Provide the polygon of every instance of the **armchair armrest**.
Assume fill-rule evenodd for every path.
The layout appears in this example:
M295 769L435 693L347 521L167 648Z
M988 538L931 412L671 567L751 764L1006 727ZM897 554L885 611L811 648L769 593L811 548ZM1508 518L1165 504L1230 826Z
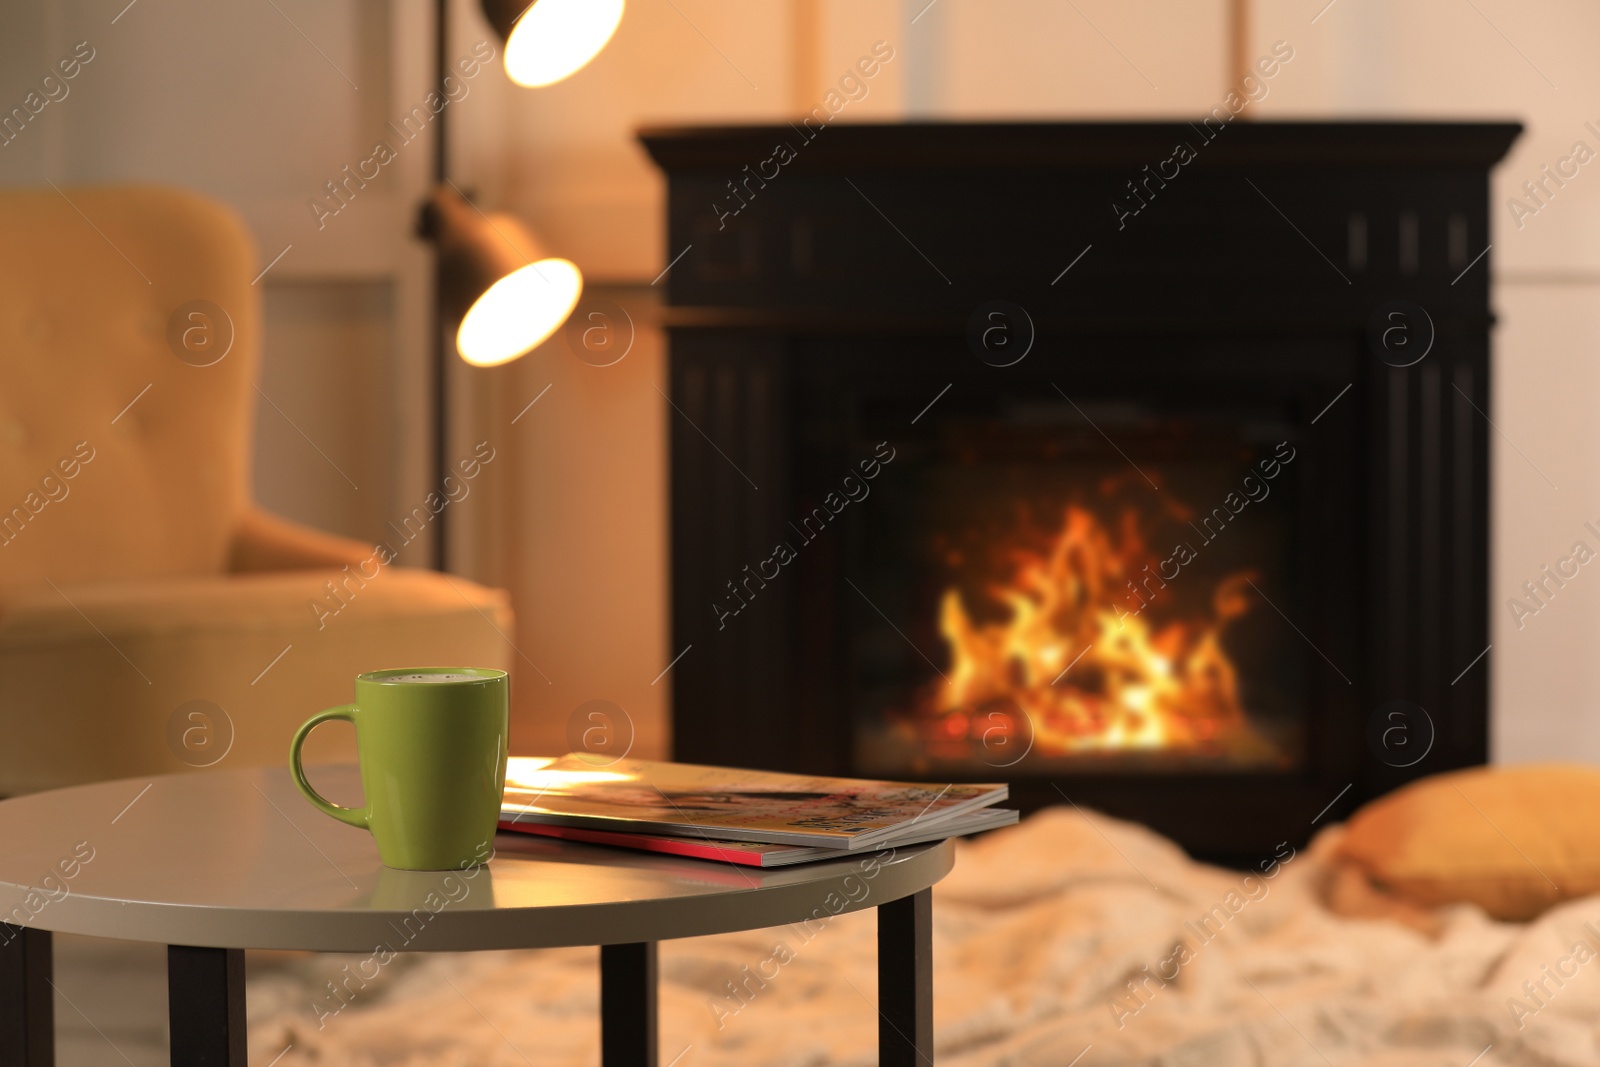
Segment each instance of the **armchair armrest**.
M229 570L234 573L314 569L335 569L358 564L372 557L375 547L355 540L331 534L292 522L255 507L248 507L235 527L229 554Z

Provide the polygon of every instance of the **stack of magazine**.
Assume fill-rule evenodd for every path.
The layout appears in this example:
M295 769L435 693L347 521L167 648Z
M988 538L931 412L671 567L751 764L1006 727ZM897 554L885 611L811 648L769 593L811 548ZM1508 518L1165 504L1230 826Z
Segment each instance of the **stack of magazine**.
M1018 812L993 807L1009 795L1005 784L925 784L819 777L630 759L607 762L587 753L573 753L553 761L511 758L500 819L500 829L757 867L771 867L836 858L873 850L972 834L1016 823Z

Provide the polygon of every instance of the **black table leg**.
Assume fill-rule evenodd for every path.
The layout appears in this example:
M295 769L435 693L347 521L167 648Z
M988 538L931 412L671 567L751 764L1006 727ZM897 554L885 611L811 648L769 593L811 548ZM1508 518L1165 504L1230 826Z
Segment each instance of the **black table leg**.
M602 1067L658 1067L657 972L657 945L654 941L601 946L601 1041Z
M243 950L179 946L168 947L168 1006L171 1034L171 1064L175 1067L246 1067L245 962Z
M878 927L879 1044L880 1067L930 1067L933 1063L933 1034L931 888L877 907Z
M53 968L51 934L46 931L0 923L0 1067L51 1067L54 1063L53 991L51 984Z

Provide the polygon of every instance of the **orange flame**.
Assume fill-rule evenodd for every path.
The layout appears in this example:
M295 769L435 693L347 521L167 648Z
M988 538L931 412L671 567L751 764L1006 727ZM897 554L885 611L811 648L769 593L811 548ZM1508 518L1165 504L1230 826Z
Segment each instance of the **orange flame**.
M1014 550L1015 567L1005 583L988 588L989 596L1008 609L1009 617L997 623L976 623L956 588L945 590L938 623L949 648L950 664L944 679L924 692L921 717L932 733L954 739L982 732L977 720L1014 708L1027 717L1036 751L1049 756L1112 750L1169 750L1260 755L1269 746L1252 730L1240 702L1236 669L1220 643L1224 624L1249 610L1246 572L1229 576L1214 588L1209 615L1156 621L1132 589L1168 597L1155 575L1156 557L1148 551L1135 514L1125 512L1116 536L1088 510L1068 505L1062 528L1046 551Z

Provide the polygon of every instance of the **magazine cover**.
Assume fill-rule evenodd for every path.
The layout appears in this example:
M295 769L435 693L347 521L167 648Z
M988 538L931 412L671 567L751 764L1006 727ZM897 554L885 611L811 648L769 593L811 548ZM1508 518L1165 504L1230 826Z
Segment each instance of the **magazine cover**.
M501 821L539 823L619 831L696 836L718 840L804 845L851 849L869 846L914 824L927 825L963 812L997 803L1008 795L1005 784L923 784L806 776L642 760L623 760L599 766L592 755L572 754L533 770L515 760L508 772Z

